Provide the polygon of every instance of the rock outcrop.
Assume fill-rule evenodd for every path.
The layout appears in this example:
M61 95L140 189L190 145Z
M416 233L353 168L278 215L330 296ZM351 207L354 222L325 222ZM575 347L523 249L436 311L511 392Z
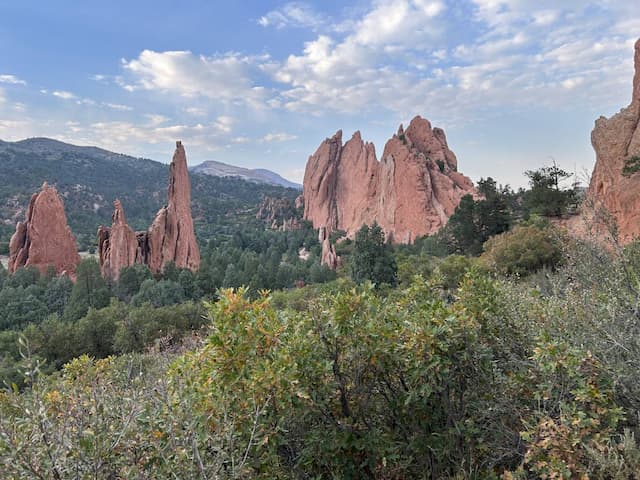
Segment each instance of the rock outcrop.
M279 198L266 196L259 207L255 218L265 221L269 225L272 230L287 231L291 231L300 228L300 209L297 203L297 198L295 201L288 198Z
M147 251L144 251L144 244L140 245L138 241L138 236L134 230L130 228L126 221L124 210L120 201L116 200L114 203L114 212L112 216L112 224L110 228L101 226L98 231L98 249L102 274L106 278L117 280L122 269L137 263L140 264L145 263L146 255Z
M327 233L343 229L351 238L362 225L377 222L390 240L396 243L411 243L418 237L434 233L444 226L465 194L476 194L472 181L457 171L456 155L449 149L444 131L438 128L433 128L428 120L416 116L405 131L401 124L397 133L386 144L381 161L377 160L374 145L363 141L358 131L343 146L341 130L323 142L307 162L303 184L304 218L312 222L315 228L326 228ZM327 258L332 254L327 250Z
M32 196L26 212L25 222L18 222L15 232L10 241L9 264L9 271L14 272L20 267L35 266L44 274L50 266L54 268L57 274L67 274L74 278L77 265L80 260L75 239L67 223L63 202L55 188L50 186L45 182L42 187L41 191Z
M596 162L588 191L587 197L596 209L605 209L617 223L618 240L625 244L640 234L640 172L622 174L625 167L631 160L633 164L635 157L640 167L640 39L635 46L635 75L633 83L633 91L631 104L609 119L602 117L597 120L591 135L592 144L596 153Z
M330 269L334 270L341 265L341 258L336 254L335 247L330 243L330 239L326 227L319 227L319 237L318 239L322 247L321 260L321 265L327 265Z
M193 221L191 213L191 191L185 151L179 140L170 165L170 178L168 190L168 204L159 210L153 222L148 231L148 263L150 270L154 273L161 272L165 265L170 262L174 262L177 268L186 268L194 271L198 270L200 263L200 255L195 235Z
M200 263L199 249L196 241L191 210L191 191L185 151L180 141L178 140L170 167L170 175L168 191L168 204L159 210L148 231L134 232L126 223L124 211L119 201L115 201L112 228L101 226L98 231L99 254L102 273L106 277L116 280L122 268L138 263L147 265L153 274L161 273L166 264L173 262L177 268L186 268L194 271L198 270Z

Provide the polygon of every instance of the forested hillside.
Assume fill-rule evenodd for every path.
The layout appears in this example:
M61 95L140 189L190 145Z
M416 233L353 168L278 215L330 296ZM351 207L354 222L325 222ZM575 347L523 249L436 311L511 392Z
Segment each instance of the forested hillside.
M129 224L135 229L146 229L157 211L165 203L168 178L168 165L159 162L115 153L93 147L79 147L44 138L35 138L13 143L0 141L0 253L4 250L17 222L22 219L31 194L37 191L45 181L55 186L64 198L67 217L71 228L77 238L81 249L85 249L94 243L97 227L101 224L110 225L114 199L119 198L124 206ZM281 187L244 181L237 178L191 174L192 207L198 238L205 239L215 233L234 231L237 226L247 222L264 196L288 197L295 198L299 192Z

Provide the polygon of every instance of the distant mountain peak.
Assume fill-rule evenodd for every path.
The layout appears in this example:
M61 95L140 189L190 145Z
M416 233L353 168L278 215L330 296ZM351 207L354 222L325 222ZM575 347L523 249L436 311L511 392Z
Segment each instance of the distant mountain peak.
M257 169L251 169L230 165L222 162L214 161L206 161L190 168L192 172L220 177L236 177L253 182L280 186L302 190L302 185L289 181L273 171L261 168Z

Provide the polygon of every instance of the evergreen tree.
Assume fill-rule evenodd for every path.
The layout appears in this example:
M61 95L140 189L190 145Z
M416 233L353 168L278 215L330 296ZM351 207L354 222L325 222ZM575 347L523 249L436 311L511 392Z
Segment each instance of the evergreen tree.
M110 300L110 293L106 283L101 274L98 262L92 258L86 258L79 263L76 273L77 277L76 282L73 287L70 301L65 311L65 317L70 320L77 320L85 316L90 308L99 309L108 305Z
M530 213L546 216L560 216L567 212L570 205L576 201L576 195L575 188L563 189L559 186L561 182L569 178L571 174L559 168L555 164L551 167L543 167L534 171L526 171L525 174L529 179L530 189L524 194L524 201L526 210Z
M395 285L397 278L397 266L393 256L391 246L385 242L385 237L381 227L375 222L371 227L364 225L356 234L350 265L352 279L358 283L362 283L366 281L370 281L378 286L384 284Z

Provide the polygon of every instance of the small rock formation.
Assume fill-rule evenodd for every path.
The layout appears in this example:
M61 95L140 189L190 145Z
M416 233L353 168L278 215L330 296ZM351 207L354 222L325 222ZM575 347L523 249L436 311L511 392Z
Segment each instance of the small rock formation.
M190 185L185 150L178 140L170 167L170 177L168 191L168 204L159 210L148 231L134 232L126 223L123 206L116 199L112 228L101 226L98 231L99 254L102 273L106 277L116 281L122 268L138 263L147 265L153 274L161 273L167 263L174 262L177 268L187 268L193 271L198 270L200 263L199 249L196 240L191 212Z
M272 230L287 231L291 231L300 228L300 217L299 208L294 201L288 198L277 198L266 196L259 208L255 218L266 221Z
M198 270L200 263L199 249L196 240L191 212L191 191L185 151L179 140L170 165L170 178L168 192L168 204L159 210L153 222L148 231L148 263L150 270L154 273L161 272L165 265L170 262L174 262L177 268L187 268L193 271Z
M377 160L374 144L363 142L359 131L343 146L341 130L323 142L307 162L303 184L304 218L312 222L315 228L326 228L325 240L332 231L344 230L351 239L362 225L377 222L390 240L396 243L411 243L418 237L434 233L444 226L465 194L476 194L472 181L457 171L456 155L449 149L444 131L438 128L433 128L428 120L416 116L405 131L401 124L397 133L386 144L381 161ZM323 248L323 257L331 258L331 253Z
M76 241L67 223L63 202L55 188L49 186L45 181L40 192L36 193L32 196L26 212L25 222L18 222L15 232L10 241L9 256L9 272L15 272L19 267L35 266L44 274L50 266L54 268L57 274L65 273L74 278L79 258Z
M596 209L606 209L617 223L619 242L627 243L640 234L640 173L636 172L629 175L623 175L623 170L627 161L635 157L640 157L640 39L635 45L635 75L633 83L633 91L631 104L610 118L600 117L595 123L595 127L591 135L592 144L596 153L596 162L587 194L588 198Z
M98 231L98 249L102 274L106 278L117 280L122 269L137 263L141 264L145 262L145 254L138 242L137 233L133 231L126 222L124 210L120 201L117 199L114 203L114 212L112 218L112 224L111 228L101 226Z
M326 265L331 269L334 270L341 265L341 259L336 253L335 248L330 242L329 235L325 227L319 227L319 236L318 240L322 246L321 260L321 264Z

